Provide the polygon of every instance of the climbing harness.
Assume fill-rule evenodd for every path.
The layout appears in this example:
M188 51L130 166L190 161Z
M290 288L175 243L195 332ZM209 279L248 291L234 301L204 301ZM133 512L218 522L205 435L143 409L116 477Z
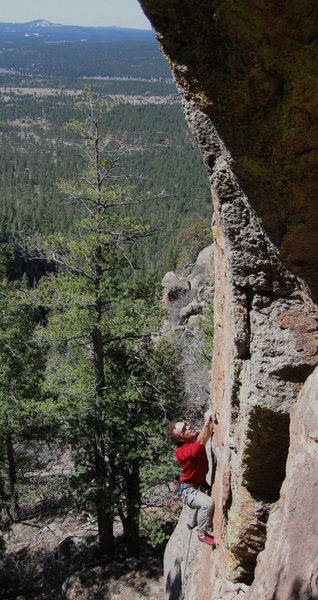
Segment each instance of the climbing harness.
M173 491L178 499L186 500L187 496L195 490L199 490L210 495L211 487L205 480L199 487L195 487L185 482L181 481L177 474L174 479L172 491Z
M180 482L178 485L176 492L176 495L178 498L183 500L184 504L186 504L186 498L187 498L189 494L193 493L194 490L198 489L184 482Z

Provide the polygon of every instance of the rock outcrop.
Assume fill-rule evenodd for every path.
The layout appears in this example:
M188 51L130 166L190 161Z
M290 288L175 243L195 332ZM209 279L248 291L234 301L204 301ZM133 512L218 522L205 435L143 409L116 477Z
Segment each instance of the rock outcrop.
M201 0L139 0L158 34L159 40L170 62L174 75L186 98L193 100L198 107L213 123L235 160L235 172L251 204L256 210L273 242L281 247L284 257L295 272L305 278L317 297L318 289L318 255L316 251L316 239L318 223L317 162L318 112L316 67L318 59L317 31L318 5L314 0L297 0L290 2L278 0ZM215 156L210 153L209 161L212 168Z
M188 416L195 420L199 417L201 422L202 411L207 409L209 404L209 377L211 358L211 351L207 353L204 329L208 326L214 289L214 262L213 258L214 248L212 243L200 252L191 270L187 276L180 276L173 272L167 273L162 280L163 292L163 305L167 310L167 318L163 323L161 335L169 339L172 344L177 347L180 361L179 369L182 374L183 386L188 401L186 409ZM180 407L182 411L186 408Z
M200 147L210 178L214 210L215 268L214 337L211 385L212 404L217 420L213 444L217 461L213 493L216 504L214 520L217 548L213 555L199 548L187 565L185 599L234 600L244 596L249 600L312 600L317 598L317 523L309 515L318 511L314 491L318 478L309 467L302 472L302 483L292 495L297 465L303 466L316 449L317 412L305 404L317 397L317 376L313 376L303 390L303 385L318 364L318 315L316 302L318 288L316 240L317 234L317 178L315 174L317 127L317 83L313 76L317 63L317 25L318 7L312 2L252 2L169 0L140 0L155 28L181 90L186 117ZM307 507L306 522L301 529L304 536L312 524L315 543L310 542L304 554L296 553L291 568L289 562L296 524L303 507ZM167 599L175 598L168 590Z
M162 302L164 307L168 309L171 319L171 312L175 313L173 317L174 325L187 322L192 315L202 314L206 306L206 302L198 300L199 296L207 292L211 292L215 288L210 288L207 284L214 279L214 252L213 243L202 250L199 254L191 270L187 276L179 275L172 271L165 274L162 280L163 294Z

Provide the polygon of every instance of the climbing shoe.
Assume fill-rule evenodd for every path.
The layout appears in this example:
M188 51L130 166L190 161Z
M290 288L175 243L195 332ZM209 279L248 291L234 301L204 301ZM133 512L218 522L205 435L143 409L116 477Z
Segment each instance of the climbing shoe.
M199 531L198 534L198 539L202 542L207 544L215 548L215 539L213 535L208 534L208 533L203 531Z

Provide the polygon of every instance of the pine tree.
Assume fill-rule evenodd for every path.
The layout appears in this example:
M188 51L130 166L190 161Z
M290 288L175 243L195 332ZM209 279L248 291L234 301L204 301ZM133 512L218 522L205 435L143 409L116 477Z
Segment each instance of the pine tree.
M76 181L68 183L64 188L72 202L82 204L87 216L78 223L78 237L72 240L57 236L46 240L45 254L61 267L57 274L43 278L35 294L38 303L45 305L50 312L46 328L39 328L38 338L51 344L51 357L47 367L46 390L56 402L55 410L59 411L61 422L68 438L77 449L77 462L87 465L86 480L90 477L95 493L100 549L103 554L112 555L114 551L113 521L116 510L123 522L127 551L132 554L138 551L141 498L140 469L162 450L161 436L167 410L159 388L160 372L155 366L155 353L150 335L157 325L153 295L149 297L149 284L129 281L129 271L133 266L129 257L129 247L150 233L149 228L139 220L124 215L123 208L136 202L131 196L131 189L123 181L114 141L101 126L109 106L87 93L81 104L88 114L84 122L73 121L69 126L81 136L81 145L87 156L87 171Z
M33 338L34 329L39 320L39 313L31 303L26 281L11 282L7 276L8 262L3 249L1 249L0 262L0 294L1 298L0 319L0 453L2 458L0 476L2 485L0 491L1 503L12 521L20 521L20 507L18 487L19 479L18 471L21 460L26 461L22 451L23 440L30 436L36 412L36 407L41 400L40 387L43 369L43 361L41 353Z

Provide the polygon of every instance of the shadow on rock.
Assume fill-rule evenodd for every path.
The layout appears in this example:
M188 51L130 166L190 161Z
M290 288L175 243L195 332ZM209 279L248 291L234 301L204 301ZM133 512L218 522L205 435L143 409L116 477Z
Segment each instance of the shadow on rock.
M167 600L179 600L181 594L182 586L181 562L178 558L177 558L174 563L174 568L173 575L170 571L166 580L166 596Z

